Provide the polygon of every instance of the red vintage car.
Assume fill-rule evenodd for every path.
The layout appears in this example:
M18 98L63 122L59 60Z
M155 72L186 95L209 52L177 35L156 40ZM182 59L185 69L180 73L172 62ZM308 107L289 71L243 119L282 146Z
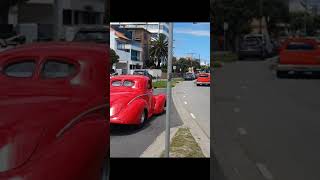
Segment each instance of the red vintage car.
M317 41L313 39L301 38L294 39L287 39L281 48L280 52L279 61L276 68L277 76L282 77L293 74L320 74L320 49Z
M0 164L0 180L18 179L23 180L68 180L72 179L85 180L91 179L96 180L104 179L108 175L109 141L109 123L107 119L108 95L105 89L109 84L106 71L109 61L109 50L105 45L66 43L40 43L38 44L26 45L0 53Z
M206 85L210 86L210 80L211 82L210 73L199 73L198 77L196 81L196 85L198 86L202 85Z
M117 124L136 125L140 128L144 125L147 119L152 117L154 115L162 114L165 110L166 104L166 98L165 94L153 95L152 80L148 77L140 75L121 75L119 76L115 76L110 79L110 124Z

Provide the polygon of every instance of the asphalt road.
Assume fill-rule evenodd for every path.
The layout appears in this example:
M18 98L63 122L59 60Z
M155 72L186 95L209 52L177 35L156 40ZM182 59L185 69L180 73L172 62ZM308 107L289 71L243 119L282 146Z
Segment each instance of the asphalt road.
M320 79L278 79L270 67L271 61L266 61L247 61L232 63L226 63L224 67L215 70L214 79L214 86L212 89L213 101L213 122L211 127L215 141L213 150L216 151L218 160L225 175L229 177L229 180L236 179L299 180L303 179L314 180L320 180L320 143L319 139L320 135Z
M155 140L165 129L165 117L166 119L165 113L161 115L152 117L145 125L142 129L136 130L138 129L133 129L127 126L111 126L111 131L110 142L111 140L110 151L111 149L110 156L113 157L139 157ZM170 110L171 114L171 127L181 126L182 122L172 102L172 109ZM153 94L164 93L167 91L164 89L155 89Z
M210 86L196 86L196 84L192 81L184 81L176 87L177 96L181 99L184 104L185 109L189 112L191 117L197 122L200 127L205 133L210 140Z

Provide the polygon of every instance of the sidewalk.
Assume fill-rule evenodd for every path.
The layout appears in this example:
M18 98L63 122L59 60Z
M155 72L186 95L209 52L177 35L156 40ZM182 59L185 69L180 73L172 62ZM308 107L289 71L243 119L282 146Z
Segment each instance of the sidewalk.
M210 140L206 135L205 133L201 128L192 118L188 112L183 105L183 104L182 100L177 96L177 93L175 87L172 91L172 98L175 106L181 118L184 123L184 127L189 129L191 134L196 142L199 146L200 147L202 152L205 157L210 157ZM176 85L179 86L179 85L180 84Z
M180 117L183 121L183 125L175 128L170 128L170 157L192 157L196 158L205 157L210 157L210 139L206 138L205 134L197 124L192 119L186 111L182 105L183 104L176 94L175 87L172 90L172 96L173 104L176 108ZM164 157L163 151L164 147L165 131L159 135L156 139L146 150L140 157ZM178 82L177 86L180 84Z

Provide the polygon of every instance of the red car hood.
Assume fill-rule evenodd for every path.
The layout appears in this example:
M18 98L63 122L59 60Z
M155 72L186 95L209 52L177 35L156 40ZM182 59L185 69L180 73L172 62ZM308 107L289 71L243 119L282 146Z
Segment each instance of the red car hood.
M57 107L62 106L62 102L65 102L66 99L52 99L54 102L61 102L54 107L49 104L41 102L46 99L42 98L23 98L19 97L15 98L6 98L0 97L0 173L11 170L18 167L27 161L35 151L38 146L46 128L51 125L50 118L55 113L57 113Z
M119 113L123 107L127 105L133 98L137 96L137 94L131 91L128 92L128 91L123 92L119 91L111 91L110 94L110 117L111 117Z

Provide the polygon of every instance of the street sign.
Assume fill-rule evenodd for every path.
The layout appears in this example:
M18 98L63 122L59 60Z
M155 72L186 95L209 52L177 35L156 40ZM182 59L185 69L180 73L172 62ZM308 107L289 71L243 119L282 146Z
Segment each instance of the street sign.
M176 66L173 66L173 70L176 70Z

